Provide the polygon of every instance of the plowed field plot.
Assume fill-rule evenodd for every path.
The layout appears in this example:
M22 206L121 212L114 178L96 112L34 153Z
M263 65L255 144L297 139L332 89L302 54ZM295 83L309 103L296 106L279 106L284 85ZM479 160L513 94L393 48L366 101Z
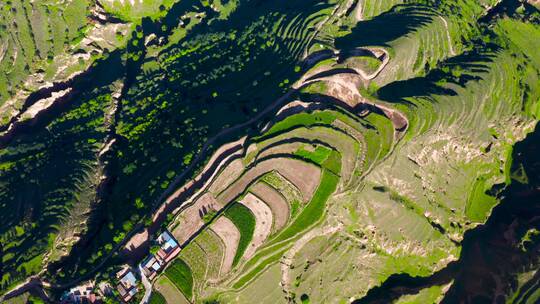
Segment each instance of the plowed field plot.
M160 276L154 285L155 289L165 298L167 304L175 303L182 304L186 304L191 303L186 298L182 292L165 276Z
M252 211L248 207L241 203L234 203L224 212L224 216L230 219L237 228L240 233L240 237L233 262L233 266L236 265L250 244L253 238L256 226L256 218Z
M250 193L248 193L245 197L240 200L241 204L245 205L252 213L254 217L255 226L253 232L252 240L247 247L243 255L243 258L248 259L254 254L256 249L267 239L271 232L272 228L273 220L273 216L272 211L266 203L257 197Z
M221 266L220 273L223 275L229 272L233 265L240 240L241 236L240 232L233 222L229 219L221 215L211 226L212 231L220 238L224 245L224 253L223 262Z
M183 293L187 299L191 299L193 294L193 278L191 270L189 266L185 262L180 259L176 259L169 265L165 271L165 275L169 281L173 283L175 287Z
M295 185L296 188L301 190L304 197L309 198L312 196L318 184L319 180L320 172L317 167L308 163L293 159L285 158L272 158L258 163L252 168L239 178L228 188L217 197L218 200L222 202L230 202L246 190L250 184L263 175L271 171L276 171L290 182Z
M179 242L181 244L185 242L205 225L205 220L217 211L221 209L224 205L215 200L211 193L206 193L198 199L192 205L182 212L177 223L179 223L172 232L174 236Z
M273 227L273 231L279 231L287 222L289 218L290 213L290 209L288 204L283 195L282 195L275 189L266 184L262 182L258 182L250 188L250 192L251 192L258 198L266 203L270 208L272 212L273 216L274 223Z

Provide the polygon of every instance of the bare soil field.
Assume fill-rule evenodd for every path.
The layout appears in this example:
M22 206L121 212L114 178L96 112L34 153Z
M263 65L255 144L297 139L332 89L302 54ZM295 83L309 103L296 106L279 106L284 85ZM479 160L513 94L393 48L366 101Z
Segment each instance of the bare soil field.
M260 154L256 157L259 158L264 158L272 155L279 154L293 154L299 148L305 144L299 142L295 142L293 143L287 143L280 145L271 147L260 152Z
M275 189L271 187L264 183L260 183L260 182L251 187L250 192L266 203L272 211L274 220L273 227L273 231L278 231L285 226L288 220L290 213L290 209L289 205L283 196Z
M222 192L242 174L245 168L241 159L236 159L230 163L227 167L223 168L219 174L212 183L208 191L217 194Z
M326 81L328 88L326 94L330 96L340 100L347 104L349 107L353 108L359 104L366 102L365 98L359 93L358 88L362 84L358 79L357 75L351 74L339 74L328 78L320 79Z
M133 255L135 256L139 255L136 252L141 249L143 244L148 241L149 237L148 230L147 231L146 229L141 232L136 234L128 241L124 247L123 252L125 254L129 256Z
M321 171L317 166L298 160L280 157L280 158L267 159L259 163L253 168L248 171L230 186L230 187L217 197L218 201L226 203L230 202L240 195L255 180L266 173L274 170L278 172L300 190L301 190L304 198L311 198L318 185L320 178Z
M290 138L301 138L309 140L318 140L327 144L337 150L342 156L342 169L341 173L343 178L343 183L349 182L356 165L356 161L359 156L357 155L359 151L355 148L355 143L356 139L352 136L344 132L340 133L339 131L328 128L316 126L308 129L303 127L295 129L289 132L277 136L264 142L269 144ZM356 146L363 144L360 141Z
M240 233L237 227L233 223L233 222L224 216L220 216L211 226L211 230L217 234L223 242L225 249L222 266L221 267L220 274L223 275L227 273L231 270L234 259L239 242L240 238Z
M251 210L255 217L255 227L252 240L244 253L244 258L247 259L251 258L255 252L269 236L272 230L273 218L272 212L269 206L263 201L254 195L249 192L240 202Z
M178 226L171 232L181 245L188 240L194 234L203 227L204 223L202 217L210 211L216 211L222 209L223 205L216 200L211 193L205 193L191 206L184 210L177 218Z

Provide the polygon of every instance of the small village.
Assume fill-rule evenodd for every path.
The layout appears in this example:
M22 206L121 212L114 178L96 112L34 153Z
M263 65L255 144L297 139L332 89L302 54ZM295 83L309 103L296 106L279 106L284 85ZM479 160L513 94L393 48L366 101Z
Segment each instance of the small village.
M62 304L87 304L116 303L120 301L124 303L147 303L152 288L151 281L156 278L159 272L163 271L167 266L181 251L181 247L171 234L166 229L154 240L155 245L151 247L150 252L137 267L126 265L121 266L119 270L107 281L97 283L94 281L89 281L72 288L63 295L60 302Z

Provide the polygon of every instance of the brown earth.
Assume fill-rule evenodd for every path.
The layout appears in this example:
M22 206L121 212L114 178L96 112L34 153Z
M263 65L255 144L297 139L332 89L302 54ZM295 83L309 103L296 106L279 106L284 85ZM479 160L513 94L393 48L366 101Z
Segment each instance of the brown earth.
M325 143L340 152L342 159L342 167L341 174L343 178L342 184L349 181L355 168L357 158L359 157L353 148L353 142L357 140L350 135L344 132L338 134L339 131L323 127L317 127L307 128L301 127L286 133L281 134L266 141L264 143L269 145L276 142L290 138L301 138L314 141L317 140ZM360 142L359 147L363 144Z
M232 201L248 188L251 183L266 173L274 170L278 172L300 190L301 190L305 199L311 198L319 183L321 171L314 165L298 160L278 157L262 161L248 171L236 181L225 191L218 196L217 200L223 203L227 203Z
M178 240L179 244L182 244L189 240L192 236L204 226L203 216L209 212L222 209L225 206L216 201L216 200L211 193L204 193L196 202L181 213L177 219L178 225L172 232L173 236Z
M236 159L230 163L227 167L223 168L219 174L209 188L208 191L213 193L217 195L219 193L225 190L227 186L234 182L243 172L245 168L241 159Z
M238 229L233 222L224 216L220 216L211 226L210 229L218 235L222 241L224 245L224 255L220 273L221 276L227 273L231 270L232 266L239 242L240 238L240 233Z
M254 195L249 192L240 202L248 208L249 208L254 215L255 219L255 228L253 233L253 237L251 242L246 249L244 253L243 258L247 260L253 256L257 248L259 248L262 244L268 237L271 233L273 221L273 215L271 210L269 206L264 202Z
M288 220L290 213L289 205L283 196L275 189L271 187L264 183L260 183L260 182L251 187L250 192L266 203L272 211L274 220L273 231L278 231L285 226Z

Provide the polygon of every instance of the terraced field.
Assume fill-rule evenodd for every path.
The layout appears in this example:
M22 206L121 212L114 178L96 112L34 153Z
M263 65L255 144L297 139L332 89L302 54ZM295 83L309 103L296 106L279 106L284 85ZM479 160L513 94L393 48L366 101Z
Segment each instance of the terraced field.
M319 104L317 109L307 115L303 113L290 116L276 123L246 148L248 152L241 162L247 166L239 173L235 161L231 160L231 169L224 167L215 179L224 190L215 194L214 200L224 202L220 207L236 200L250 209L256 222L255 226L261 226L266 228L247 230L237 221L229 222L230 229L219 223L221 216L227 216L228 209L213 222L209 223L202 221L195 227L184 220L181 214L180 221L174 224L173 234L184 233L189 229L195 233L200 229L206 233L210 231L218 231L217 235L222 236L221 243L225 244L225 252L233 251L228 256L242 257L239 265L224 257L220 277L211 276L207 278L196 275L206 287L198 289L195 297L207 296L209 287L230 277L231 268L248 273L226 283L241 287L260 274L261 270L277 263L280 257L274 254L289 248L305 230L322 219L327 198L338 188L344 188L350 185L355 175L357 181L372 164L357 161L362 159L363 149L370 149L360 134L371 131L371 135L378 133L386 134L388 125L392 129L392 123L386 116L373 112L360 117L342 108L330 104L330 109L325 109L325 104ZM377 161L385 157L384 151L389 151L394 143L390 142L388 148L377 144L371 147L370 155L376 155L371 161ZM294 210L294 214L281 215L271 209L274 204L286 204L288 208L279 210ZM183 210L182 214L201 214L201 204L196 203ZM207 254L220 255L206 251L197 258L184 259L189 265L189 259L194 264L205 263ZM238 172L235 179L229 179L231 186L227 188L221 183L226 180L220 176L230 175L229 169ZM241 239L251 239L247 252L241 244ZM199 236L183 250L196 248ZM276 228L274 218L279 218L282 223ZM234 243L231 233L239 236ZM274 235L269 238L274 222ZM201 198L208 196L209 192L201 194ZM267 198L268 202L264 201L265 193ZM193 213L190 209L198 210ZM372 142L378 142L372 138ZM261 209L266 211L255 211Z
M489 293L463 288L465 268L464 244L482 228L513 182L528 183L527 169L513 166L513 146L533 131L540 115L540 62L534 37L540 37L540 12L532 6L508 0L410 1L387 0L261 1L100 1L101 12L119 26L134 22L124 47L100 59L83 86L80 81L61 91L71 103L40 123L26 125L27 131L14 132L0 151L0 208L11 213L0 213L1 288L7 290L31 275L38 275L7 295L16 300L22 289L46 288L56 294L87 279L115 283L112 278L121 263L136 264L154 247L153 238L166 227L183 248L180 253L153 281L151 303L276 303L414 303L491 300ZM520 278L520 282L501 291L501 297L534 295L532 270L537 243L532 228L518 235L529 264L504 277ZM55 97L37 102L56 104ZM18 9L4 9L4 13L19 14ZM28 2L26 12L39 4ZM83 1L89 10L96 3Z
M227 159L218 173L197 196L190 199L193 203L182 208L177 221L173 221L170 228L175 236L182 242L188 242L184 251L190 251L190 257L178 257L194 269L198 269L198 265L210 263L210 256L223 256L223 260L212 261L221 263L219 275L200 276L204 271L194 271L192 276L200 282L193 295L195 301L214 296L214 292L228 285L240 290L265 276L266 269L276 269L284 253L297 250L296 246L307 242L306 237L312 237L309 231L312 227L324 221L329 198L356 188L372 167L383 160L399 141L407 123L388 115L375 105L366 108L358 101L353 107L323 99L318 101L300 103L295 100L278 112L289 111L293 114L269 123L260 134L243 141L244 152ZM196 250L200 255L195 259L191 254L200 244L199 239L209 234L217 235L224 247L215 247L212 251ZM205 214L213 214L209 220ZM291 285L287 278L285 284ZM222 294L226 298L232 295ZM397 117L401 114L392 113Z
M357 49L369 43L357 41L358 45L341 51L339 60L323 62L304 76L296 86L303 91L277 113L282 118L265 126L262 133L246 140L243 154L228 162L207 188L224 209L216 209L215 222L225 215L229 203L248 201L265 207L267 217L253 216L261 227L273 222L276 217L289 219L272 233L250 234L250 238L261 238L251 244L254 254L247 254L237 242L230 246L243 254L242 260L217 279L201 278L204 286L194 293L194 301L217 298L226 302L247 302L256 290L266 290L270 296L261 296L262 301L274 302L278 298L285 300L325 302L357 297L395 273L406 273L412 276L426 276L458 259L463 232L485 221L497 200L488 193L492 186L505 180L504 170L509 142L523 137L533 128L536 112L520 112L522 91L516 75L520 59L509 61L510 55L504 50L477 49L472 53L457 56L447 21L433 12L417 14L418 7L405 8L389 14L425 18L425 23L414 34L382 46L388 51L378 58L376 48ZM414 300L442 298L443 288L433 287ZM296 167L295 172L307 171L307 164L318 166L320 173L303 173L304 181L285 169ZM279 215L271 205L287 203L288 215ZM214 222L207 222L197 227L197 231L212 231ZM367 95L371 82L382 86L375 95ZM315 191L304 179L317 176L318 185ZM354 91L349 82L366 87L365 91ZM447 69L460 69L460 75L446 74ZM243 238L243 227L230 227ZM434 71L424 67L436 64L441 67ZM353 43L347 36L337 44ZM501 83L516 89L502 91ZM172 225L184 232L181 221ZM400 81L415 75L422 75L426 77ZM266 289L279 283L281 287L274 291ZM272 159L272 169L263 164ZM271 193L265 201L262 191ZM429 27L441 31L431 33ZM411 58L405 65L402 58ZM424 49L423 45L437 45Z

